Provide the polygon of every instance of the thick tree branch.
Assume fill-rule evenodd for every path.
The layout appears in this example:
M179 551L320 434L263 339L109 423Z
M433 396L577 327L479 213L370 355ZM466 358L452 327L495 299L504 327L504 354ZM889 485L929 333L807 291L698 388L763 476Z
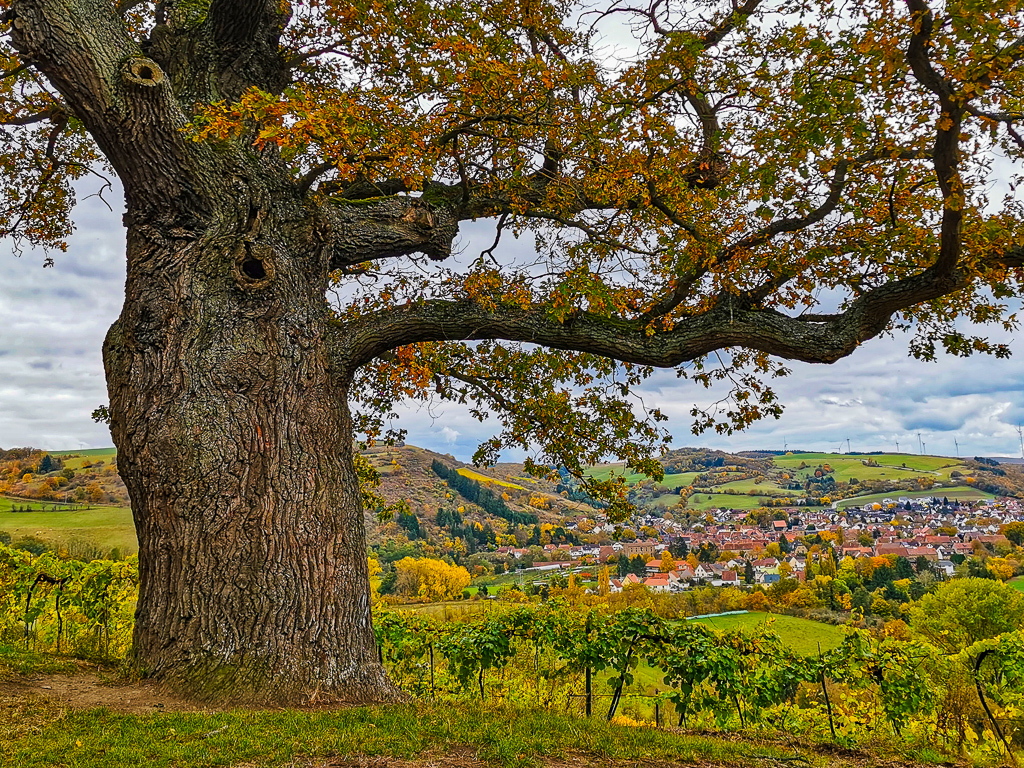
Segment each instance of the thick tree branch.
M289 65L286 54L280 49L280 39L290 16L288 4L270 0L212 0L206 27L217 52L220 96L235 100L250 87L256 86L269 92L278 93L287 85Z
M74 0L65 4L43 0L16 0L8 14L12 43L26 61L30 61L60 94L67 108L80 119L120 176L130 203L130 213L156 222L166 218L169 210L176 221L190 220L205 208L197 177L216 168L208 149L189 141L182 131L186 121L162 69L153 61L145 57L110 3L100 0Z
M923 85L937 95L947 99L953 97L954 89L951 82L940 74L933 66L928 52L934 30L934 16L926 0L905 0L912 15L914 30L908 45L906 58L916 79Z
M579 311L561 323L540 306L525 309L503 304L490 308L471 300L455 301L433 300L369 314L346 324L341 366L351 371L390 349L407 344L431 341L465 341L493 339L531 343L552 348L579 351L630 363L670 368L724 348L737 347L761 351L784 358L817 363L831 363L852 353L859 344L885 330L894 314L968 286L974 273L957 270L949 272L933 266L921 273L877 287L853 300L845 311L813 323L806 317L790 317L774 310L731 307L722 301L706 313L679 322L672 330L649 335L643 320L625 321ZM1003 263L1010 252L991 261Z
M906 57L916 78L926 87L938 96L941 110L933 151L933 161L937 180L943 195L944 205L940 236L940 249L936 262L937 268L949 271L956 266L961 250L961 233L965 196L959 172L959 142L966 100L956 94L952 82L937 72L930 59L929 52L934 25L934 17L925 0L906 0L913 17L915 29L908 46Z
M443 205L434 205L422 199L403 196L394 196L360 201L329 201L320 208L320 233L330 270L342 269L368 261L393 258L419 252L435 260L443 260L451 254L451 246L458 230L458 223L450 207Z

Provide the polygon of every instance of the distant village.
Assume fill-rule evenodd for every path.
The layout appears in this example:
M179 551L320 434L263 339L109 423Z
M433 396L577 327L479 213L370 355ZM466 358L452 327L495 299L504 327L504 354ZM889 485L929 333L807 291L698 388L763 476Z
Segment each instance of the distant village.
M619 566L620 577L610 580L610 591L616 592L631 584L641 584L655 592L681 592L696 586L769 585L787 577L804 581L809 568L827 556L836 562L848 559L893 556L904 557L919 569L926 564L939 575L952 576L958 564L975 555L986 556L1013 546L999 531L1004 524L1024 521L1024 500L1010 499L956 503L940 498L911 498L896 496L862 507L772 510L776 518L759 525L750 523L749 510L710 510L705 524L687 525L652 515L635 517L630 527L647 532L647 538L605 545L548 544L540 548L498 547L493 554L509 563L507 567L533 579L552 571L578 572L596 564L636 563L635 557L645 561L641 573ZM618 534L617 526L600 517L586 521L588 534ZM575 532L584 520L565 525L565 531Z

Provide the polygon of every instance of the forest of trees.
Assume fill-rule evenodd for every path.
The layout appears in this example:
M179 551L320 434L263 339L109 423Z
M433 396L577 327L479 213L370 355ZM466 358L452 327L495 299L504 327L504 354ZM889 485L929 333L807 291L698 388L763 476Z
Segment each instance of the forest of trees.
M431 465L433 472L442 479L455 491L466 500L479 506L488 514L504 519L513 527L517 525L535 525L538 521L537 515L530 513L524 513L512 509L498 496L475 480L464 476L435 459Z

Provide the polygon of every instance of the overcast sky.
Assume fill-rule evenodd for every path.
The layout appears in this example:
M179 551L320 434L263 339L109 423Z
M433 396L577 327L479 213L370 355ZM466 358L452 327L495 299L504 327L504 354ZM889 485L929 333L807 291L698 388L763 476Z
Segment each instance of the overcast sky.
M791 363L792 375L775 383L786 409L781 420L763 421L737 437L693 436L689 430L691 406L717 398L667 372L659 372L644 388L645 403L659 405L671 418L669 425L676 446L703 445L732 450L782 447L845 452L847 437L853 451L888 450L919 451L919 436L929 453L955 456L958 442L960 455L1021 455L1018 426L1024 419L1024 348L1016 336L1008 337L1016 356L1007 361L981 357L964 359L942 358L936 363L922 363L908 357L906 337L876 339L864 345L853 356L828 367ZM85 200L78 209L78 227L67 253L55 255L55 266L43 269L44 254L30 252L15 257L8 242L0 250L0 413L0 447L29 445L52 450L110 446L107 426L91 421L91 410L107 402L101 359L101 345L105 332L120 310L124 278L124 236L121 228L119 199L108 197L115 209L112 213L96 198ZM408 430L408 442L468 460L479 441L491 436L488 423L479 424L462 408L446 406L404 408L401 425ZM462 250L474 254L489 243L490 234L479 231L463 237Z

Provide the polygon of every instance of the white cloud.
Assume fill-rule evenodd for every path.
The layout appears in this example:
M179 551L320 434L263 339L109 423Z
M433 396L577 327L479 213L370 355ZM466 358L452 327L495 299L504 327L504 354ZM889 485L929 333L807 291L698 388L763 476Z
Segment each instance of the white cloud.
M451 445L455 444L460 432L449 427L445 426L441 431L444 441L447 445Z

